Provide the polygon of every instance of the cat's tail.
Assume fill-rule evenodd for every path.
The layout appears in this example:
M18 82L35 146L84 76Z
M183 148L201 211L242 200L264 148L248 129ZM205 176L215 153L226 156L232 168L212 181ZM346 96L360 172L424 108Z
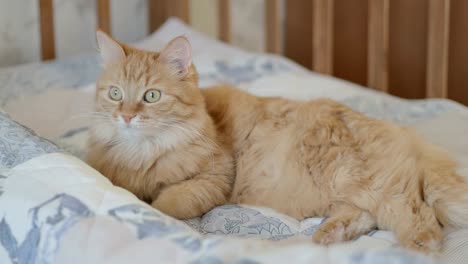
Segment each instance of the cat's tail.
M426 165L424 170L423 185L424 199L430 206L434 208L436 216L440 223L444 226L450 226L456 228L468 228L468 183L465 182L461 176L456 174L455 169L455 164L444 155L439 155L435 160L433 156Z

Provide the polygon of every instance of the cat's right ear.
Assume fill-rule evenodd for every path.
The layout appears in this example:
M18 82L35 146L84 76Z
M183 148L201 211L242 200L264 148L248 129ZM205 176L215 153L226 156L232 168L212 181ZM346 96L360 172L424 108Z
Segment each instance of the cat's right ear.
M187 38L183 36L179 36L170 41L162 51L161 51L158 59L170 67L171 72L180 77L184 77L189 71L192 61L192 53L191 46Z
M124 50L120 44L108 35L99 29L96 33L97 42L104 67L117 62L125 58L125 54Z

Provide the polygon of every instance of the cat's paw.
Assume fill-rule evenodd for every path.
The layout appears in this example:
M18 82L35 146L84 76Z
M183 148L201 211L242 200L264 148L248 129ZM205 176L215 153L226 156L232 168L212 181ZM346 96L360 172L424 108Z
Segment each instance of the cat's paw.
M313 237L313 241L320 244L325 245L327 245L338 242L342 242L347 240L346 227L341 221L330 221L328 220L320 226L314 234Z
M152 207L160 211L165 214L173 217L178 218L174 213L174 209L171 203L162 199L155 199L151 204Z
M177 219L188 219L200 216L202 213L191 203L191 199L189 199L184 195L171 190L171 191L162 192L158 197L158 198L151 203L152 207L162 212L163 213L168 215Z
M438 230L424 230L408 236L406 238L402 238L401 241L402 245L409 249L416 250L422 252L434 254L438 254L440 251L442 246L443 234Z

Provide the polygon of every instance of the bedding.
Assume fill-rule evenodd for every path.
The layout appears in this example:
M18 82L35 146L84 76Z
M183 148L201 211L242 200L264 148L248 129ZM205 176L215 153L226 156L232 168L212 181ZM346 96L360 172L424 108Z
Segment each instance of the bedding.
M175 220L153 209L125 190L113 186L107 179L75 157L65 154L52 143L38 136L1 113L0 118L0 142L2 146L0 207L0 257L1 263L129 263L134 261L168 263L283 263L293 257L296 263L376 263L384 260L390 263L433 263L431 259L396 248L387 248L384 243L374 243L380 239L370 237L359 240L348 246L339 245L328 248L306 243L304 239L283 243L216 236L206 234L233 234L280 240L299 234L310 236L321 220L317 219L307 220L300 224L295 220L278 214L267 209L259 209L230 205L218 207L202 217L184 222Z
M0 70L0 105L11 117L4 113L0 115L0 263L127 263L131 261L170 263L280 263L293 260L297 263L431 263L437 261L400 249L390 232L374 231L353 242L325 247L310 244L310 237L323 220L314 218L298 221L269 209L235 205L227 205L216 208L201 217L182 222L171 219L141 202L125 190L112 186L108 180L79 160L85 156L88 118L86 114L92 111L94 82L100 71L99 61L96 55L85 55L65 60L42 64L33 64ZM193 46L194 61L200 74L201 87L226 81L260 96L281 96L299 100L329 97L376 118L388 120L413 128L430 141L443 147L459 161L459 172L468 178L468 108L451 101L440 99L410 101L397 98L330 77L312 73L282 57L270 55L249 53L218 42L192 30L176 19L170 19L162 28L135 46L151 50L158 50L177 33L187 35ZM440 260L444 263L464 263L464 255L468 255L468 230L448 231L444 252ZM40 136L11 119L16 120L37 132Z

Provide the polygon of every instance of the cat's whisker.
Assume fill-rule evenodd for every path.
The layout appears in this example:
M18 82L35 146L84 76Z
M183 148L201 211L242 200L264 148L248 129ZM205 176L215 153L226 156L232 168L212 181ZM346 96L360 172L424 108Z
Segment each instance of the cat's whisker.
M103 119L107 119L111 116L105 113L95 112L89 112L87 113L82 113L73 115L69 118L73 120L82 118L85 119L85 118L92 119L98 119L102 118Z

